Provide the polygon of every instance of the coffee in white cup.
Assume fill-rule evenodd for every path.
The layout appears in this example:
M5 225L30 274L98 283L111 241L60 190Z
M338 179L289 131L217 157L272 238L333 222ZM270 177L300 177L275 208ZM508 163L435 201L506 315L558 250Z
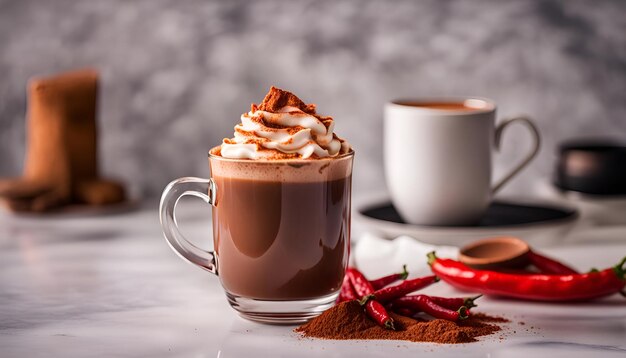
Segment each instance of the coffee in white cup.
M493 194L523 169L537 155L540 145L539 132L531 120L525 117L508 118L495 125L496 106L493 101L479 98L448 98L442 99L407 100L392 101L386 105L384 123L384 166L387 185L394 206L405 222L421 225L455 226L476 224L481 218L492 200ZM492 184L492 152L501 146L503 130L512 123L523 123L530 131L535 142L529 153L503 178Z

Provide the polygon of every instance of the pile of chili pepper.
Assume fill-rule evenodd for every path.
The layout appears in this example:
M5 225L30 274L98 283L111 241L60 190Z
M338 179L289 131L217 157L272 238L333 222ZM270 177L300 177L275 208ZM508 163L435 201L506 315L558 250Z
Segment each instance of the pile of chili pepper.
M407 280L408 273L405 266L402 272L379 278L371 281L366 279L364 275L355 268L348 268L336 303L352 300L359 300L369 317L382 326L388 329L395 329L393 320L388 311L394 312L398 314L411 317L420 312L426 313L434 317L454 321L462 320L469 317L469 309L476 306L474 302L479 296L467 298L448 298L424 295L408 295L440 280L434 275ZM403 282L393 286L388 286L400 280Z
M575 270L557 261L531 251L529 259L542 273L510 273L494 271L473 269L456 260L438 258L434 252L427 254L428 261L434 274L451 285L461 290L528 300L564 302L569 301L582 301L594 299L620 293L626 296L624 291L626 284L626 256L621 262L614 266L600 271L595 269L587 273L579 273Z

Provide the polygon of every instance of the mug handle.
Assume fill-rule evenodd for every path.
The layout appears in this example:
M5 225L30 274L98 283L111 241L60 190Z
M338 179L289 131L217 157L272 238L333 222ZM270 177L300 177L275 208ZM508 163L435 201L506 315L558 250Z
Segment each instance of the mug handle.
M541 141L539 131L533 122L527 117L515 117L504 120L497 125L495 132L495 147L498 152L501 146L503 132L506 127L515 122L526 125L534 139L533 149L525 156L521 162L517 165L506 175L495 184L492 188L492 193L496 193L498 191L509 181L515 176L535 158L539 151Z
M214 274L217 274L217 269L215 256L214 252L201 249L190 242L182 235L178 227L175 215L176 206L180 198L187 195L195 196L200 198L209 204L215 206L216 198L216 185L212 179L206 179L191 177L183 177L170 182L164 190L161 198L159 211L161 227L166 240L170 246L180 257L197 266Z

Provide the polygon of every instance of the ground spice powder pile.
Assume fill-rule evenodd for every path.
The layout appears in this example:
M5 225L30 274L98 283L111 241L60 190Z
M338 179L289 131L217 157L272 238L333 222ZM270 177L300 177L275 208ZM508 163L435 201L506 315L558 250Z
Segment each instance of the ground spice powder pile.
M467 320L457 323L441 319L427 320L417 319L391 314L395 322L396 331L389 330L379 326L365 315L361 306L355 301L347 301L339 304L329 309L313 320L295 329L299 333L306 337L341 340L353 339L376 340L403 340L417 342L449 343L450 344L475 342L477 337L491 334L501 329L496 323L504 323L509 321L500 317L493 317L482 314L474 314Z

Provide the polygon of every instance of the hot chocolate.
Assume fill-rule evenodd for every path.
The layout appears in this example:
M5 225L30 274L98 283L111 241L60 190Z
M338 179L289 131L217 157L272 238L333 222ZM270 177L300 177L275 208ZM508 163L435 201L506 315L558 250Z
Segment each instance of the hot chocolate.
M233 295L266 300L299 300L331 295L339 290L347 263L350 232L350 197L351 185L350 166L351 158L327 160L294 166L288 164L250 163L251 175L241 178L241 168L232 169L232 163L215 160L211 160L211 168L218 193L213 211L214 246L219 264L219 276L226 291ZM272 179L272 174L279 176Z
M251 111L242 115L240 124L236 125L234 137L211 151L210 163L213 179L218 189L213 215L214 242L222 283L227 292L233 295L257 299L278 300L309 299L333 294L339 290L347 263L350 227L351 158L346 155L350 147L333 133L334 123L333 118L317 115L314 105L305 103L291 93L272 87L261 104L252 106ZM220 159L224 157L234 159L251 159L244 163Z
M182 178L173 181L164 191L160 208L161 221L166 238L171 247L187 260L219 276L231 306L244 317L252 320L275 323L299 323L316 316L332 305L339 292L348 262L350 232L351 180L353 153L348 143L334 133L333 118L317 114L315 104L306 104L292 93L272 87L261 104L251 106L251 110L241 116L241 122L235 126L234 137L226 139L208 153L212 179ZM213 206L214 253L199 249L185 239L176 226L174 211L177 200L184 195L195 195Z

